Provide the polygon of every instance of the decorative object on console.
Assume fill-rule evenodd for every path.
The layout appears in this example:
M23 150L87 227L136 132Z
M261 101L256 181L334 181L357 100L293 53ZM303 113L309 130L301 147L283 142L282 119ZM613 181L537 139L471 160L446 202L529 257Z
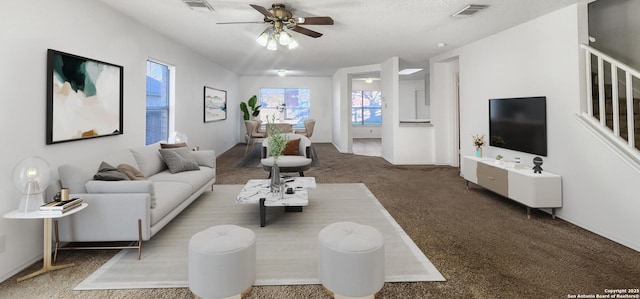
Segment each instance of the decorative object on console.
M46 189L48 185L50 176L50 169L47 161L39 157L35 156L23 160L14 168L13 177L14 186L23 194L19 207L19 211L23 213L38 211L40 206L44 204L44 200L42 194Z
M521 163L520 157L515 157L514 166L514 168L519 169L523 168L523 165Z
M503 164L503 156L501 155L497 155L496 158L496 162L501 165Z
M90 138L118 135L123 134L123 67L117 65L48 49L47 79L47 121L46 144L52 144Z
M482 147L485 143L484 135L473 135L473 142L476 148L476 157L482 157Z
M227 94L225 90L221 90L208 87L204 85L204 122L208 122L226 119L226 102L227 102L226 98Z
M534 173L538 173L541 174L543 169L542 169L541 165L543 164L543 161L541 157L534 157L533 160L533 162L535 166L533 167Z
M261 105L256 105L257 103L257 97L258 96L254 95L246 102L241 102L240 104L240 108L243 113L243 119L246 121L251 120L251 119L259 116L260 110Z

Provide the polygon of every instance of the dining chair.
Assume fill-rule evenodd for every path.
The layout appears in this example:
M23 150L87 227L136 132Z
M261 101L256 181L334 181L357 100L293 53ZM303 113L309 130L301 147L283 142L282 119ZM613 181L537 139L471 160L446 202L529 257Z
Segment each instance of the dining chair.
M298 134L304 135L305 137L309 138L312 136L315 124L315 120L311 119L308 119L304 121L305 130L295 130L295 133Z
M267 134L263 131L259 131L260 123L260 122L253 120L248 120L244 122L246 127L247 132L246 136L247 140L247 146L245 150L245 157L248 152L248 150L251 146L253 144L253 140L257 138L265 138Z

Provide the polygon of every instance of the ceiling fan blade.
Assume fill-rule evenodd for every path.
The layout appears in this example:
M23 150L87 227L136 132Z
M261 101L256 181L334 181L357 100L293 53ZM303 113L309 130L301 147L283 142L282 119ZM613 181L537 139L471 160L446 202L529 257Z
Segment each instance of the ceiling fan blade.
M249 5L258 11L262 14L267 18L275 18L275 16L265 8L261 6L253 4L251 4Z
M315 38L321 37L323 34L300 26L296 26L292 28L289 29L295 31L302 34Z
M330 17L306 17L302 18L298 18L302 21L297 23L299 24L310 25L333 25L334 23L333 19Z
M266 22L262 21L239 21L237 22L217 22L216 24L250 24L263 24Z

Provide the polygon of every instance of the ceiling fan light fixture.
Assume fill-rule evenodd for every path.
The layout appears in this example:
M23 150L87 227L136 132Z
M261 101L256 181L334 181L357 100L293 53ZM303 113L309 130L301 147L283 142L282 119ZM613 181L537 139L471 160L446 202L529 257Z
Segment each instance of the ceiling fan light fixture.
M283 30L280 34L279 32L278 42L279 40L280 45L287 46L292 40L292 39L291 35L284 31Z
M287 72L287 70L283 69L278 69L277 72L277 74L281 77L285 76Z
M291 39L290 43L288 45L288 49L291 50L292 50L298 47L300 45L293 39Z
M277 43L275 39L271 38L271 40L270 38L266 47L268 50L272 51L276 51L277 49Z
M270 28L266 28L259 36L256 40L257 43L264 47L266 47L271 36L273 31L273 27L268 27Z

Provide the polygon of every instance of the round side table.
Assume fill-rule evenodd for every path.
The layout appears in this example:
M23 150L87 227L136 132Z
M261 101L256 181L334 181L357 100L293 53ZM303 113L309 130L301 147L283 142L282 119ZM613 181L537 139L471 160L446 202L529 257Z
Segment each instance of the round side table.
M82 203L81 206L75 208L62 214L57 215L43 214L39 213L39 211L29 212L26 213L19 210L15 210L7 213L2 217L9 219L44 219L44 231L43 268L30 274L24 276L17 279L18 282L31 278L32 278L44 273L73 266L75 265L72 263L60 265L51 265L52 245L52 219L65 217L74 214L84 209L89 205L86 203Z

